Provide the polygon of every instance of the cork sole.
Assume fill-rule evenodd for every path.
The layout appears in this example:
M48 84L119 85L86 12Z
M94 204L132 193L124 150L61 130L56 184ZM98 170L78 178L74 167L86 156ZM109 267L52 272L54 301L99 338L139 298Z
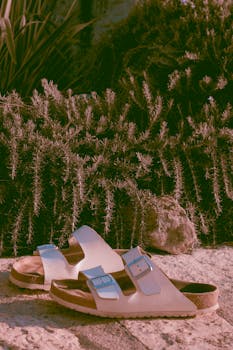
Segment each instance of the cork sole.
M60 298L55 295L50 291L50 296L59 304L67 308L83 313L95 316L107 318L118 318L122 319L135 318L144 318L177 317L192 317L196 316L196 312L187 312L178 311L176 312L172 311L160 312L162 311L139 312L129 313L127 312L123 314L124 313L117 313L109 311L110 312L102 312L96 309L86 307L76 304L71 303Z
M197 310L188 312L186 311L154 311L142 313L141 312L121 314L122 313L114 313L110 311L107 314L97 310L94 299L85 281L80 278L80 280L69 280L53 281L50 290L50 294L53 299L61 305L77 311L86 313L97 316L106 317L122 318L153 317L182 317L193 316L214 311L218 308L218 297L219 293L217 287L211 285L191 282L187 282L176 280L170 280L184 295L196 305ZM135 288L132 282L124 271L111 274L117 281L125 295L129 295L135 293Z
M156 312L146 312L124 313L125 314L110 312L106 313L98 311L98 310L71 303L60 298L55 295L50 291L50 295L54 301L63 306L72 310L83 313L95 316L109 318L121 318L125 319L132 318L165 318L180 317L178 318L185 317L195 317L195 316L213 312L219 308L218 304L215 305L206 309L195 310L197 312L184 312L178 311L176 312L172 311L160 312L162 311Z
M14 264L11 270L9 278L12 283L21 288L25 288L35 290L35 289L48 290L50 289L50 286L44 284L44 271L42 262L40 256L34 251L34 255L21 258ZM77 244L77 246L61 250L61 251L67 260L69 264L74 265L81 261L85 257L80 247ZM116 249L115 252L121 255L127 251L123 249Z

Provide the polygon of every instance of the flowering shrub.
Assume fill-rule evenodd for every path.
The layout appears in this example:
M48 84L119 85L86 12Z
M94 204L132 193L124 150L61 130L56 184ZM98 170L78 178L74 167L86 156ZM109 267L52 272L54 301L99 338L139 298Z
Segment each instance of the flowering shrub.
M14 93L0 99L0 126L1 164L3 164L3 173L1 177L2 194L1 203L1 211L4 219L1 226L2 242L12 242L15 254L19 247L43 241L56 240L62 245L72 230L83 222L98 228L105 235L109 234L110 228L119 218L114 219L115 204L125 203L130 200L143 212L143 196L147 196L139 188L136 180L149 172L151 161L150 157L141 153L149 135L138 131L136 125L127 121L127 114L130 106L124 104L117 110L115 92L106 89L105 97L101 98L92 92L91 99L86 96L72 95L70 91L66 97L51 83L43 79L44 94L40 95L35 89L30 104L25 105L18 94ZM117 246L122 245L122 231L118 226L117 235L113 240ZM119 204L116 212L120 209Z
M179 1L144 0L139 2L127 20L113 28L92 50L89 57L83 59L82 73L79 77L79 84L74 84L75 94L69 90L64 94L52 83L44 79L42 93L38 84L39 80L54 68L54 79L57 84L59 79L71 87L55 67L55 62L65 73L73 74L72 45L77 42L77 34L86 24L74 28L73 15L65 20L52 34L59 41L54 41L42 35L37 47L38 51L33 51L27 43L27 29L36 38L36 29L47 26L51 29L53 11L49 11L47 22L41 22L35 16L38 26L33 26L35 21L20 22L19 18L24 19L22 2L14 2L16 18L8 17L11 1L4 0L1 5L1 28L9 28L2 36L0 71L4 71L1 82L0 109L0 188L1 252L18 254L49 240L64 245L69 234L76 227L84 223L93 226L114 246L128 247L132 245L146 243L149 207L152 202L156 210L156 196L170 194L185 208L191 220L195 223L199 236L203 242L217 243L232 240L233 164L232 160L233 126L232 119L233 54L232 0L220 1L195 0ZM14 59L23 58L21 43L25 43L30 64L15 66ZM59 34L63 27L67 29L66 34L71 30L75 36L64 41ZM128 208L135 211L135 220L130 228L127 219ZM46 61L45 70L36 70L42 58ZM52 8L56 1L40 4L46 13L46 4ZM58 63L57 48L61 52L66 53ZM63 58L68 58L69 70L64 69ZM22 94L10 93L5 93L14 88ZM35 88L31 99L23 99ZM75 92L94 91L82 96ZM47 65L47 57L51 52L51 60ZM41 47L46 49L42 55Z
M84 68L80 77L78 89L102 91L107 87L113 88L123 100L132 105L127 118L134 122L141 131L146 131L150 123L149 113L153 110L153 106L159 94L163 106L161 134L167 142L164 148L158 146L158 123L150 133L151 140L147 145L153 145L151 151L153 155L153 181L140 181L141 186L150 188L155 193L169 193L173 190L174 178L176 178L176 194L184 207L188 209L190 216L198 227L200 236L205 241L217 241L232 240L232 223L231 219L232 197L232 105L233 77L232 73L233 61L232 49L233 45L233 1L212 0L190 0L184 1L140 0L127 19L115 26L90 50L90 54L84 62ZM150 85L150 94L146 91ZM143 83L146 77L147 84ZM143 84L143 94L141 89Z
M232 151L233 133L230 125L232 118L232 108L230 104L226 104L225 108L220 108L212 97L203 107L199 116L191 115L178 124L175 135L166 120L172 108L172 101L164 101L160 95L153 95L146 77L140 86L130 76L131 88L128 92L128 99L132 103L125 104L113 90L107 89L102 97L93 92L89 95L73 95L70 90L65 94L61 93L56 86L46 80L42 80L44 91L41 95L35 90L30 102L26 103L14 92L6 96L0 96L0 148L1 166L0 189L1 231L1 250L6 252L13 248L14 254L43 242L54 241L63 246L74 227L85 223L95 227L114 246L128 247L135 244L143 244L146 239L146 214L148 203L156 202L156 195L172 194L186 210L198 229L200 237L202 233L213 240L229 240L233 233L227 229L233 225L229 209L233 199ZM147 126L143 131L129 118L135 104L142 104ZM135 227L128 227L127 216L121 212L127 210L127 202L135 211ZM218 232L218 220L228 217L229 227L225 223Z

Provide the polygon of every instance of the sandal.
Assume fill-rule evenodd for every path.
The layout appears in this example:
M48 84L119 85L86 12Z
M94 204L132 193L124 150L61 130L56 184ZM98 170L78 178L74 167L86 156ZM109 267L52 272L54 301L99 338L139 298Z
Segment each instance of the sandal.
M69 248L60 250L53 244L47 244L37 247L37 251L33 254L35 255L22 258L15 262L11 270L9 278L12 283L21 288L36 289L49 290L53 279L77 279L78 277L79 271L88 269L94 267L99 264L101 264L106 273L119 271L124 269L124 265L120 256L125 250L113 250L96 231L89 227L84 225L73 233L69 240Z
M141 249L138 247L130 250L121 256L125 263L124 270L110 274L105 273L104 269L99 266L79 272L79 280L53 280L51 286L50 295L57 303L80 312L102 317L125 318L148 317L180 317L195 316L200 313L212 311L218 309L218 288L212 285L174 280L169 279L154 263L147 255L142 254Z

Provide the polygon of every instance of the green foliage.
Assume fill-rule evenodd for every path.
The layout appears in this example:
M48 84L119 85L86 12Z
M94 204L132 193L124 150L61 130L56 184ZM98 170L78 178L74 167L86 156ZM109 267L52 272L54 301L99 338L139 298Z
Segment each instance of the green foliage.
M114 246L128 247L132 245L145 243L147 228L149 224L147 205L153 200L156 207L156 195L173 195L187 211L202 241L214 243L232 240L233 161L233 114L232 110L233 62L233 1L176 1L146 0L139 2L127 20L123 22L110 32L91 50L82 67L78 85L72 83L74 63L72 51L78 40L78 33L82 27L76 27L72 8L60 25L52 17L55 2L12 2L8 0L1 4L0 87L4 95L0 96L0 205L1 241L0 250L6 253L9 247L17 255L27 242L28 248L52 240L61 245L65 244L67 237L76 226L87 223L97 229ZM98 91L85 95L73 95L70 89L66 94L59 91L56 86L44 79L40 89L39 80L44 77L51 79L62 87L73 87L75 91ZM14 89L21 93L5 93ZM28 98L33 89L33 97Z
M127 118L135 123L139 129L146 131L151 122L148 111L153 111L155 100L151 97L160 95L163 102L163 123L167 146L163 148L158 147L158 124L150 135L155 140L148 143L155 158L153 164L158 164L159 170L155 170L158 177L154 176L154 181L141 183L155 193L170 193L173 189L173 176L180 177L182 192L180 199L181 204L188 209L191 218L196 224L203 241L223 241L232 240L232 189L228 191L228 185L232 186L232 136L233 121L232 116L233 94L233 1L209 0L166 0L140 0L127 19L112 28L92 47L80 73L78 91L95 91L100 92L107 87L113 88L121 99L131 105ZM146 92L145 78L150 88L150 95Z
M2 218L1 229L2 239L6 244L12 242L15 254L20 246L25 245L25 240L30 244L48 241L48 237L59 240L62 245L75 226L84 222L101 228L100 232L109 233L113 218L113 212L115 204L115 197L124 204L131 199L136 206L142 207L142 195L134 178L139 177L146 171L140 164L140 155L135 152L135 144L139 149L145 141L145 137L135 129L135 125L126 120L129 106L123 105L117 111L116 106L115 95L111 90L107 90L105 95L102 99L93 93L91 100L81 96L72 96L70 91L66 98L58 91L54 85L43 79L44 92L42 96L35 90L30 104L26 105L16 93L1 98L0 111L0 135L2 174L1 179L2 191L1 210ZM118 229L117 234L113 240L119 247L122 231Z
M138 2L128 18L115 26L102 37L100 41L90 49L89 57L84 61L78 87L79 91L95 91L100 92L108 87L125 94L125 77L127 81L129 69L137 82L142 82L145 70L150 80L152 92L159 92L163 97L174 98L177 110L186 116L195 113L201 109L204 103L206 103L209 96L213 96L216 101L221 104L232 102L233 80L232 76L233 64L233 1L216 1L198 0L192 1L164 0L143 0Z
M0 7L0 89L1 93L11 92L14 88L24 96L29 96L35 88L39 88L41 79L45 77L54 80L63 88L67 87L72 77L74 67L76 63L74 59L75 55L75 48L79 41L79 32L90 23L77 24L77 0L73 1L63 19L58 23L54 16L57 0L36 1L28 0L17 1L3 0Z
M225 204L232 205L233 195L232 157L233 133L229 125L232 118L232 107L228 103L223 110L212 99L203 106L200 116L189 116L179 127L175 136L167 124L167 116L171 109L172 102L167 103L161 96L152 94L147 80L143 81L142 86L133 83L128 98L135 101L130 104L124 104L112 90L107 89L102 97L94 93L90 95L73 95L70 90L64 95L53 84L43 80L44 93L40 94L35 90L30 103L25 104L17 93L12 93L0 98L0 124L1 186L0 207L2 248L5 252L11 241L15 255L26 242L29 248L50 239L63 245L71 231L77 226L86 223L98 229L113 246L128 247L133 244L141 244L145 242L147 229L146 214L147 206L153 195L171 194L184 206L198 229L199 234L209 234L210 240L232 239L232 231L224 232L224 224L218 233L218 221L222 216L232 222L232 218ZM148 125L143 132L128 118L131 109L138 100L144 104ZM127 206L134 207L135 227L127 227Z

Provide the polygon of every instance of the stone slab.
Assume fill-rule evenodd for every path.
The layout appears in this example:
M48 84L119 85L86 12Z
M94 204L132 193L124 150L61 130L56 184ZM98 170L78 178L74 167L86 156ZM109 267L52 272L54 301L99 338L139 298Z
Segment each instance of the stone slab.
M206 315L183 319L159 319L119 320L103 319L82 314L64 308L52 301L47 293L38 291L29 291L15 287L8 280L9 270L15 259L0 259L0 350L29 350L33 349L50 350L56 349L69 350L77 349L92 350L161 350L165 349L178 350L231 350L233 342L233 308L232 291L233 269L233 247L222 247L218 249L197 249L190 255L181 254L177 256L165 255L159 255L153 256L154 261L171 277L213 283L218 285L221 291L220 302L220 309L216 312Z

